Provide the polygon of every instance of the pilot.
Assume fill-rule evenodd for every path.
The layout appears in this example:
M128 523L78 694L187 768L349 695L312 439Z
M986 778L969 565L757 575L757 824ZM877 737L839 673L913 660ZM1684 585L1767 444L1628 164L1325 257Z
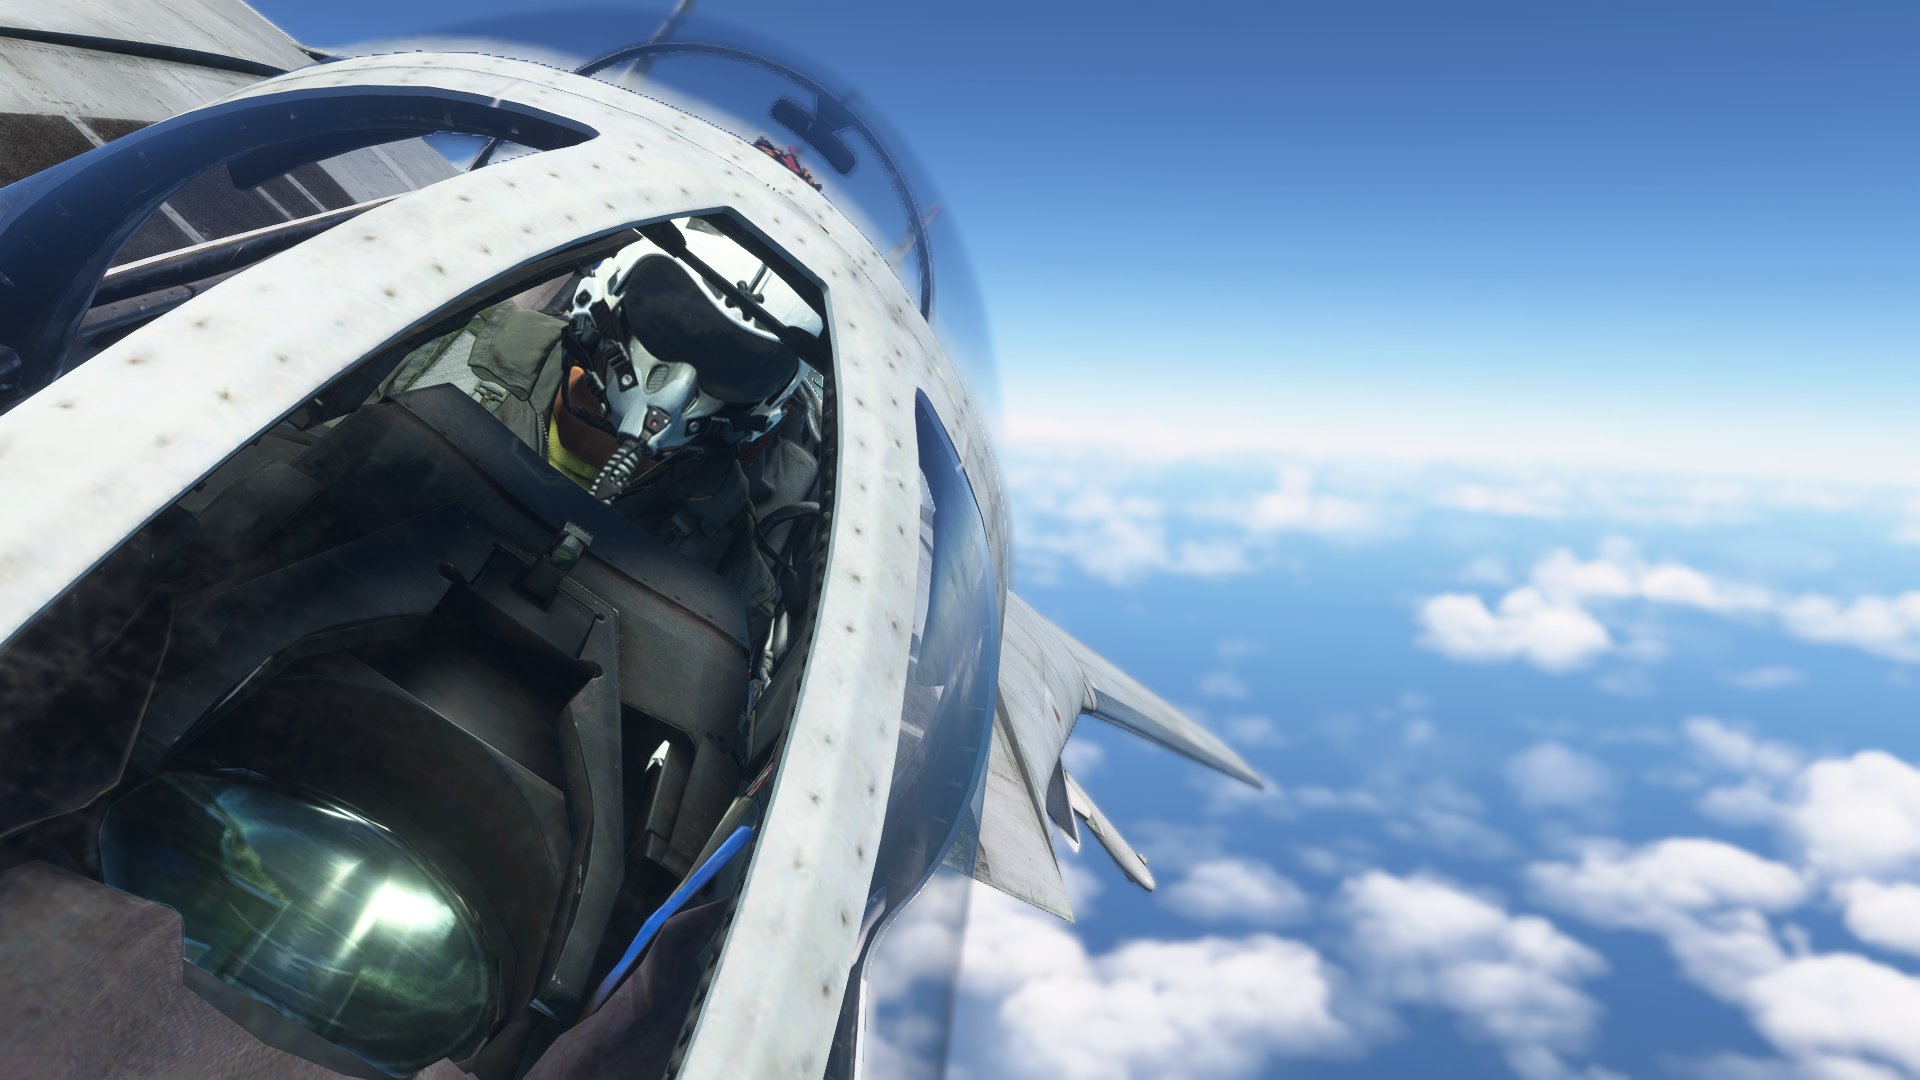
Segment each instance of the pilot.
M450 382L482 404L557 470L634 520L669 546L719 573L740 588L755 635L772 619L777 583L756 532L758 518L781 506L809 500L817 470L820 407L809 366L764 321L768 317L817 340L823 328L822 317L765 263L696 217L678 222L688 253L739 288L761 311L758 319L704 279L693 266L647 239L630 244L569 285L567 320L510 302L487 309L462 328L409 353L383 387L383 395Z

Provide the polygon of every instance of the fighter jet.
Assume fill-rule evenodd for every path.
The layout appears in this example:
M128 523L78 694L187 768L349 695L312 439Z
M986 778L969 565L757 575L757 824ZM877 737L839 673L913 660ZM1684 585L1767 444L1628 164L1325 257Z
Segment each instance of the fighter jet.
M11 5L0 43L8 183L0 197L0 1059L21 1075L849 1077L861 1072L865 972L877 942L942 866L1071 919L1053 839L1088 832L1145 888L1153 874L1060 761L1077 719L1093 715L1251 784L1260 780L1229 747L1013 594L1011 520L988 429L944 316L932 201L873 122L819 78L733 43L658 37L575 70L474 52L317 56L233 0L197 0L190 20L148 0L113 6Z

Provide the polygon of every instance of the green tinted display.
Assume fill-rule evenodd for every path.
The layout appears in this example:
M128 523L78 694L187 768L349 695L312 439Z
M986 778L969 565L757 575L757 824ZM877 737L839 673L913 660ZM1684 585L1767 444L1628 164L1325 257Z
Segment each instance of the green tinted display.
M100 849L104 880L117 888L175 908L183 919L186 956L191 962L386 1072L402 1076L447 1056L463 1056L477 1046L498 1015L499 969L469 909L436 873L384 828L356 814L243 774L173 773L148 781L117 800L103 820Z

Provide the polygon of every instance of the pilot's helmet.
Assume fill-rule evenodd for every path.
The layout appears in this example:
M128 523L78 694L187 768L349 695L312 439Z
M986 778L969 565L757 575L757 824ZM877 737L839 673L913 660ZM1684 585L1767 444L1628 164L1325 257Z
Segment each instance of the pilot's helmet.
M759 317L684 261L649 240L638 240L596 266L576 287L573 310L576 323L602 326L607 342L600 348L610 367L603 375L613 424L654 456L697 442L742 444L758 438L779 422L809 368L787 339L764 323L768 319L817 339L825 327L821 316L766 262L697 217L676 222L691 255L745 294L761 311Z

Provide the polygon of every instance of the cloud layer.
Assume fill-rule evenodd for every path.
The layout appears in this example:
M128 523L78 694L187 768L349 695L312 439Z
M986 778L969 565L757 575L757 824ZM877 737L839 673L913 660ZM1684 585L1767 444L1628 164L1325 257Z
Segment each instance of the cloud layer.
M1602 1010L1580 985L1608 970L1600 956L1538 916L1515 916L1493 903L1441 881L1422 877L1403 878L1376 871L1348 880L1340 896L1352 933L1348 945L1357 965L1386 999L1451 1011L1468 1036L1499 1046L1516 1074L1528 1080L1547 1080L1573 1074L1563 1057L1583 1052L1593 1037Z
M1920 979L1882 959L1854 951L1815 952L1804 930L1781 920L1826 898L1860 944L1889 953L1920 955L1920 789L1920 769L1880 750L1807 762L1798 750L1703 716L1685 722L1682 733L1703 764L1734 779L1705 793L1700 806L1710 815L1770 826L1790 861L1770 859L1721 840L1681 837L1632 846L1605 840L1588 841L1575 859L1537 862L1525 871L1532 893L1542 904L1594 925L1648 933L1662 938L1686 980L1744 1011L1755 1030L1783 1056L1779 1063L1731 1058L1700 1063L1700 1075L1874 1078L1920 1075Z
M1594 559L1583 560L1564 549L1556 549L1535 565L1527 581L1508 590L1490 605L1476 593L1448 592L1425 598L1415 610L1419 644L1455 660L1484 663L1523 661L1546 672L1563 673L1580 669L1611 653L1633 658L1658 654L1658 643L1647 637L1623 639L1618 631L1629 605L1678 608L1768 624L1799 640L1854 648L1890 660L1920 663L1920 589L1889 596L1837 597L1813 593L1787 595L1761 586L1728 581L1677 562L1650 562L1639 557L1628 543L1613 541ZM1778 668L1745 673L1738 683L1752 689L1777 688L1797 681L1797 672Z
M1451 1017L1466 1037L1493 1047L1523 1080L1613 1076L1578 1064L1595 1034L1603 1011L1582 985L1607 970L1599 956L1536 915L1520 915L1438 878L1370 871L1348 878L1327 905L1334 951L1270 933L1127 941L1102 954L1089 951L1065 925L995 893L976 894L967 941L964 992L987 1008L994 1030L973 1041L992 1061L966 1061L1010 1077L1135 1078L1178 1076L1204 1080L1261 1075L1286 1060L1351 1058L1399 1036L1401 1012L1432 1009ZM1304 916L1307 899L1291 884L1234 859L1198 862L1181 884L1232 896L1238 913L1250 899L1290 922Z
M1182 940L1136 939L1106 953L1091 954L1064 924L995 893L979 893L967 939L964 991L989 1003L995 1029L990 1044L998 1076L1087 1079L1173 1076L1224 1078L1255 1076L1273 1059L1347 1057L1365 1048L1363 1029L1337 1009L1338 975L1316 949L1297 941L1264 934Z
M1039 455L1014 453L1007 462L1008 487L1013 496L1022 566L1048 580L1067 567L1109 584L1130 585L1154 576L1220 579L1251 573L1272 564L1282 541L1289 536L1353 537L1376 533L1387 521L1381 507L1368 500L1328 490L1317 470L1291 463L1239 473L1233 498L1182 484L1177 468L1106 454L1066 451Z
M1302 921L1310 911L1310 901L1298 886L1263 863L1237 858L1218 858L1200 862L1166 891L1166 901L1173 909L1193 919L1210 922L1236 922L1267 926L1284 926Z

